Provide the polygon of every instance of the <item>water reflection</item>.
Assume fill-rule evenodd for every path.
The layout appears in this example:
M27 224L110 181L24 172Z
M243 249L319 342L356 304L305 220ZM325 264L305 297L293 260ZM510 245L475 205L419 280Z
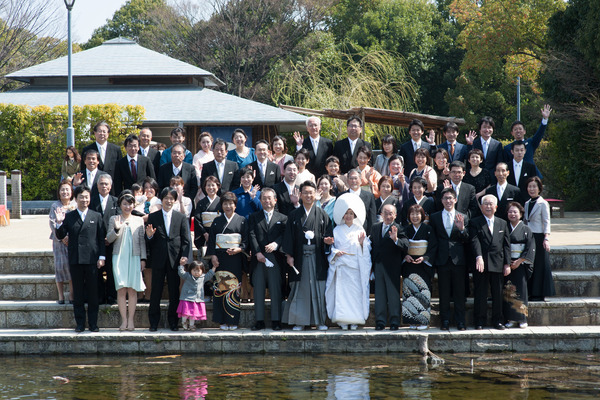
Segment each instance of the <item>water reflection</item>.
M145 399L247 399L258 398L281 399L451 399L455 398L514 399L566 398L571 399L596 399L600 397L600 357L596 354L497 354L443 354L445 364L434 367L422 363L422 357L414 355L367 354L363 355L273 355L137 357L130 356L32 357L2 357L3 372L0 376L0 398L31 399Z

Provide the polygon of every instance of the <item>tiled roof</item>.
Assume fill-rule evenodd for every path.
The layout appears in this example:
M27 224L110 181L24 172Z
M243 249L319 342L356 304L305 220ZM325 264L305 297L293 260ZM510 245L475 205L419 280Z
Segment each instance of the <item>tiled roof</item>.
M207 80L206 86L221 86L225 84L217 78L210 72L143 47L131 40L122 38L117 38L105 42L99 46L73 54L72 59L72 66L73 76L86 77L135 77L154 76L201 77ZM68 68L67 56L60 58L7 74L7 78L28 82L33 78L66 77Z

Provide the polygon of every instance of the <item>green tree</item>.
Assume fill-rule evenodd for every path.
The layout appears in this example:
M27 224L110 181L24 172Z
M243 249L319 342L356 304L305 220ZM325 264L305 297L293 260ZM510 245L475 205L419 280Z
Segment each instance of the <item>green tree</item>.
M94 31L91 38L83 45L83 49L87 49L101 45L104 41L119 37L126 37L138 41L141 34L146 28L152 25L152 20L150 17L151 11L158 7L166 7L166 2L163 0L130 0L114 13L113 17L107 21L107 23Z

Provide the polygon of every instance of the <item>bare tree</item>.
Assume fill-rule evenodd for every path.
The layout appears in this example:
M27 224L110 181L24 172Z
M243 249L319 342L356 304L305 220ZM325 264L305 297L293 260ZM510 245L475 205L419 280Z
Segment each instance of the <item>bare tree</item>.
M0 75L3 76L8 73L45 61L51 60L59 55L61 51L65 52L66 48L60 48L61 42L60 38L64 37L64 33L60 34L59 13L55 3L44 0L0 0ZM3 78L0 82L0 91L4 91L13 86Z

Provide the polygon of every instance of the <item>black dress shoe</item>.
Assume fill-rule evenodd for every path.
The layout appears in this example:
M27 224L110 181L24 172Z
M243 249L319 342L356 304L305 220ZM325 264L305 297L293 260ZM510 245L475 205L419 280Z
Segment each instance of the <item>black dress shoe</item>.
M445 320L447 321L443 321L441 326L441 330L444 330L449 331L449 321Z
M150 332L155 332L157 331L157 327L155 326L151 326L149 329Z
M461 323L460 322L457 326L457 329L460 331L465 331L466 329L466 328L465 324Z
M91 332L99 332L99 329L96 325L95 327L91 327L89 328Z
M75 328L75 332L79 333L84 332L84 327L80 326L78 326Z
M170 325L170 330L173 331L178 331L179 329L177 325L172 325L171 327Z
M498 330L504 330L506 329L504 325L500 323L494 325L494 328Z
M257 321L251 328L252 331L262 330L265 329L265 325L264 321Z
M382 324L377 324L375 329L379 331L386 329L384 328L386 327Z
M399 325L393 324L390 325L390 330L393 331L397 331L399 327L397 326Z
M62 305L66 304L65 303L65 300L57 300L57 304Z
M477 330L483 330L483 326L481 325L476 325L475 328Z
M274 331L278 331L282 330L282 326L280 322L281 321L273 321L272 324L272 328Z

